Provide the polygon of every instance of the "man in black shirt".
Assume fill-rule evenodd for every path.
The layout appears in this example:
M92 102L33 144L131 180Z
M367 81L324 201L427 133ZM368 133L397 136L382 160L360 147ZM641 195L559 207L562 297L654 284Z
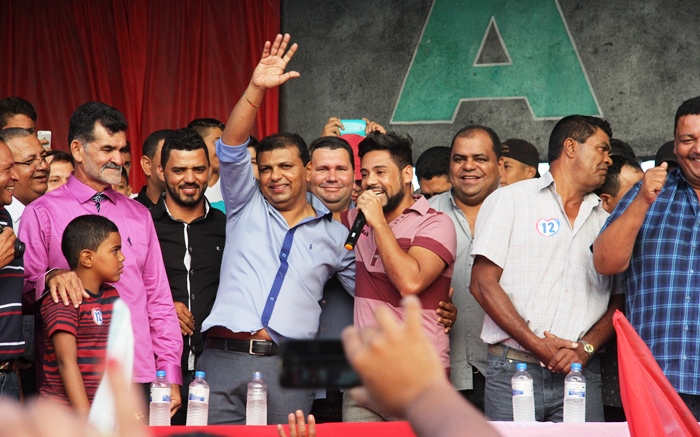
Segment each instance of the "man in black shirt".
M204 195L207 185L211 168L205 143L194 130L185 128L174 131L166 136L161 153L161 165L158 169L158 175L165 184L165 192L151 212L163 255L164 262L183 336L183 354L182 359L183 387L187 387L194 377L195 363L203 348L201 325L212 309L219 283L219 276L225 240L226 217L222 212L210 206ZM183 402L181 407L172 420L172 424L185 425L187 402Z
M158 201L165 189L164 183L159 177L157 173L157 169L161 162L161 151L164 140L167 135L174 131L167 129L152 132L144 141L140 163L146 177L146 183L134 199L149 209L153 207Z

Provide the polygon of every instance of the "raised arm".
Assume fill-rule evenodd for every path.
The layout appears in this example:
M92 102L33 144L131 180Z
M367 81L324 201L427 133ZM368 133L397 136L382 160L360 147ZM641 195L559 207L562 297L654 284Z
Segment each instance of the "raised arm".
M667 163L663 163L658 167L648 170L645 174L639 191L624 212L616 219L609 224L593 243L593 260L595 269L602 275L613 275L625 271L629 265L636 238L651 205L657 198L667 179Z
M279 34L272 43L267 41L264 46L261 60L254 70L250 82L243 95L235 105L230 115L222 137L222 143L233 146L243 144L248 138L253 127L255 117L267 90L279 86L289 80L300 76L299 72L293 71L285 72L287 65L291 60L297 48L296 42L287 50L290 38L289 34L283 35Z

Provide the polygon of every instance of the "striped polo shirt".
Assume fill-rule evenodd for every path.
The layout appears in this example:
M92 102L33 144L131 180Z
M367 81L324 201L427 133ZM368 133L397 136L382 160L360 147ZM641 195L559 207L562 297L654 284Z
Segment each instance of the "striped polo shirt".
M444 367L449 369L449 336L444 333L444 328L437 324L435 311L438 307L438 302L448 300L449 291L456 253L456 234L453 222L448 216L431 208L424 196L414 196L415 202L389 225L400 247L407 252L411 247L418 246L437 254L447 265L437 279L418 295L422 305L423 325L425 331L434 345ZM402 320L404 311L400 304L402 297L397 289L390 281L386 273L374 239L374 230L366 225L355 246L356 260L356 280L354 314L354 324L358 327L377 326L373 312L380 306L386 306ZM354 209L342 214L342 221L348 227L355 221L358 211Z
M108 337L112 314L113 304L119 297L117 290L111 285L104 284L99 293L95 295L88 291L90 298L85 298L77 310L72 305L66 306L61 302L55 304L51 298L44 298L41 307L41 314L44 321L44 330L45 352L43 362L45 379L40 389L40 395L51 397L65 404L69 404L67 394L60 375L55 348L50 337L58 331L64 331L76 336L78 366L82 374L83 382L91 404L104 372Z
M25 343L22 332L22 291L24 274L23 259L14 259L7 265L0 269L0 361L11 361L20 357L25 349ZM0 208L0 225L12 228L12 221L9 214L4 208Z

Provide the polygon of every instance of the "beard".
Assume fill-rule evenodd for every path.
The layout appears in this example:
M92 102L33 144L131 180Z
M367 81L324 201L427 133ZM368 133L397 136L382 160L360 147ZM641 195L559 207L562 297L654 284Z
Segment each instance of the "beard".
M86 160L84 169L86 173L93 178L105 184L116 185L120 183L121 177L122 167L109 162L101 167L98 167L91 161Z
M387 197L387 203L383 207L383 212L386 214L395 211L402 201L404 197L404 192L399 192L394 195L390 197Z
M190 207L198 205L203 201L204 194L206 190L206 186L202 187L195 185L190 185L180 186L177 188L188 188L192 187L201 188L198 194L196 194L193 196L183 196L175 189L168 184L165 185L166 190L173 201L177 204L183 207Z

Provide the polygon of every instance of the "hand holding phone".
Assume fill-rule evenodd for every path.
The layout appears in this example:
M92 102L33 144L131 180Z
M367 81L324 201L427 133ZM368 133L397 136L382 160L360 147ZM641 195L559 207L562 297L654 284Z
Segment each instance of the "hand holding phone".
M51 131L38 131L37 133L37 137L40 141L45 150L50 150L51 148L51 138L52 134Z

